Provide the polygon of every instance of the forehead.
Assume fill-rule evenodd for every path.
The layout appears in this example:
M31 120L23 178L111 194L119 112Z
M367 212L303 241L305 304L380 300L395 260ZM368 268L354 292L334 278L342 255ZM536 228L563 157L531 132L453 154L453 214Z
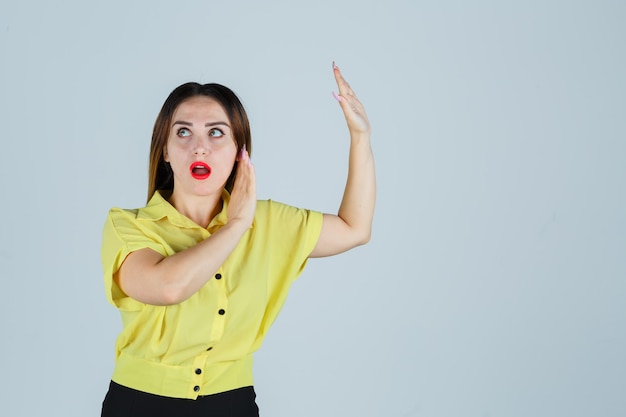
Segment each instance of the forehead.
M201 122L217 121L230 122L226 113L223 108L215 99L204 96L196 96L186 100L179 104L174 113L172 123L179 121L185 121L192 122L196 121Z

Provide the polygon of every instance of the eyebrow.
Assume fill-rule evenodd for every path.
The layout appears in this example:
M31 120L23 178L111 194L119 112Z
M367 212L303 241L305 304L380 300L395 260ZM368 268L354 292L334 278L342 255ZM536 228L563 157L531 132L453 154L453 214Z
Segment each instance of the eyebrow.
M225 122L221 121L216 121L214 122L209 122L204 125L206 127L210 127L218 125L223 125L230 128L229 124ZM193 123L185 121L179 121L174 121L173 125L176 125L193 126Z

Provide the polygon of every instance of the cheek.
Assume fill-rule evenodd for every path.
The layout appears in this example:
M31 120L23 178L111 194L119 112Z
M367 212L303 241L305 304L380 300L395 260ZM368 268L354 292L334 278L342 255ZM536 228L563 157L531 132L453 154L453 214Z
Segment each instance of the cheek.
M175 142L172 137L169 137L165 144L163 148L163 157L166 162L173 163L178 159L181 152L180 145Z
M237 159L237 148L235 143L231 142L227 148L223 150L222 155L223 160L232 168L233 165Z
M228 174L226 178L230 178L230 176L235 174L238 163L234 158L232 162L229 166L228 173Z
M235 166L236 160L234 155L230 155L222 159L223 163L223 169L225 174L230 175L233 170Z

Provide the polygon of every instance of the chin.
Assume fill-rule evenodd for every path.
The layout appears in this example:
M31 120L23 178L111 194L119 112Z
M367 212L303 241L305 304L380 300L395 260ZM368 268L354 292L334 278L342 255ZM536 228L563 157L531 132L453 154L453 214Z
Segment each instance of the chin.
M221 194L225 184L220 186L215 184L207 183L209 184L197 184L193 189L193 194L199 196L208 196L213 195L217 193Z

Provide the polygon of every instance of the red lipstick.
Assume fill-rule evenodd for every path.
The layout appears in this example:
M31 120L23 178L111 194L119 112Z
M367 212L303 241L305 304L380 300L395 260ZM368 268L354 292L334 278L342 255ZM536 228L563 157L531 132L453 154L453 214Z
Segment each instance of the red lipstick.
M191 175L194 179L201 180L207 179L211 174L211 167L204 162L196 161L190 165L190 169Z

